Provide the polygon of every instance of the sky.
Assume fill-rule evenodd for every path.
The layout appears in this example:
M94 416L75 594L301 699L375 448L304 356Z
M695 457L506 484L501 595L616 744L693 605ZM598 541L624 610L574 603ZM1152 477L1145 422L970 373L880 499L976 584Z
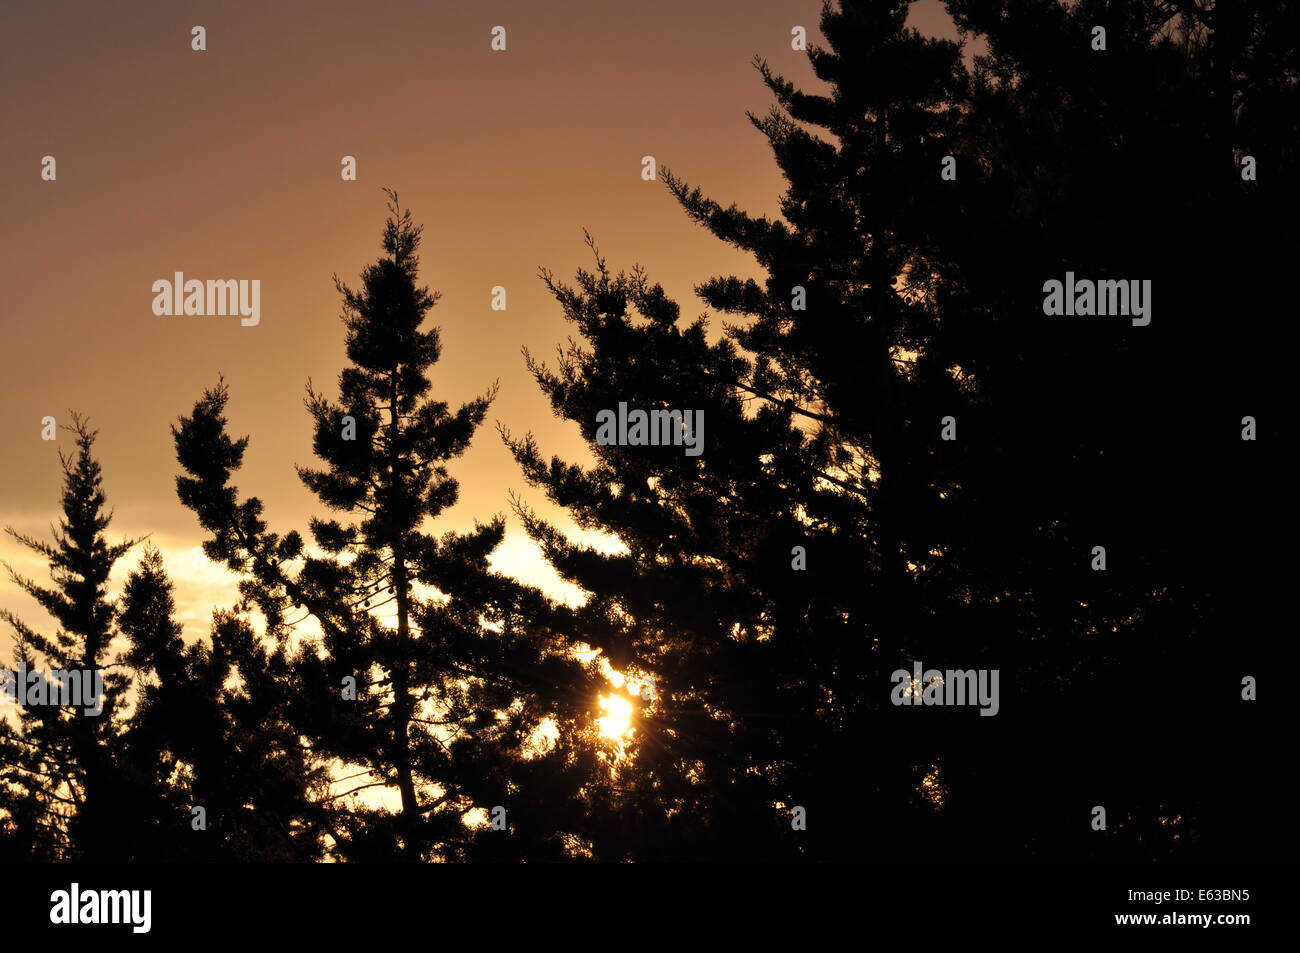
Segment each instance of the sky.
M362 268L378 259L388 186L424 227L420 281L443 296L426 320L441 329L442 359L432 370L433 395L456 407L500 381L500 394L470 449L450 470L460 481L460 501L429 528L441 534L502 513L510 527L494 565L570 601L581 595L559 583L508 510L510 492L575 536L584 535L524 479L494 427L535 434L544 455L590 461L575 424L557 419L525 367L521 347L548 362L574 331L537 275L544 266L564 282L594 263L582 237L586 227L615 272L641 264L692 319L706 310L692 288L714 275L761 276L755 262L690 221L662 183L641 179L645 154L721 203L776 217L783 181L764 140L745 113L765 114L774 101L751 63L756 55L803 89L821 92L805 54L791 49L791 30L800 24L817 43L820 0L439 3L85 2L6 0L0 7L0 267L6 293L0 319L0 524L48 540L62 488L57 451L72 452L72 437L41 440L42 417L68 424L70 409L90 417L113 518L108 538L147 536L162 551L188 637L205 634L213 608L235 602L234 578L200 557L201 530L175 496L176 459L169 427L223 374L230 389L230 432L252 438L236 485L262 499L271 531L301 530L324 509L298 480L293 465L314 463L304 395L309 380L332 398L346 356L334 275L355 288ZM260 324L245 328L237 316L156 316L152 284L179 271L188 278L260 280ZM48 617L5 576L0 576L0 605L49 634ZM49 582L45 564L9 537L0 535L0 558L40 583ZM909 21L926 34L956 37L937 0L914 5ZM115 595L141 551L119 561L109 590ZM341 158L356 157L357 181L341 180ZM507 310L493 311L491 288L505 286ZM497 25L506 27L506 51L489 48ZM190 48L195 24L206 30L206 51ZM54 156L57 179L42 181L42 159ZM0 667L9 662L11 638L0 631Z

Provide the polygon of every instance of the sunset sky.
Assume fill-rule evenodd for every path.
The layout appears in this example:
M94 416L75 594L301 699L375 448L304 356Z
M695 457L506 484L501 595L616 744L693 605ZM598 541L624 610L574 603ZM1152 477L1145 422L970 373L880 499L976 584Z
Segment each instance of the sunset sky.
M641 181L641 157L648 154L720 202L775 216L783 182L763 139L744 114L769 110L773 100L750 63L756 54L806 90L823 88L789 40L796 24L818 42L818 0L766 0L453 4L409 3L69 3L8 0L0 8L0 64L5 144L0 153L0 253L5 279L0 427L0 524L48 540L62 482L56 454L73 440L41 441L41 417L79 411L101 432L96 446L114 519L109 538L149 535L164 554L188 637L206 633L211 609L235 600L228 576L194 556L202 533L175 495L176 462L169 427L221 373L229 383L231 431L252 436L238 486L263 500L272 531L301 530L322 508L296 477L293 464L311 464L311 427L302 403L308 378L332 397L344 358L340 303L331 274L356 287L361 269L378 259L388 186L424 227L421 281L443 296L428 318L442 330L443 355L432 374L435 396L457 406L500 380L500 395L467 455L453 465L462 496L435 529L462 529L507 509L510 490L569 530L573 526L526 483L492 425L536 433L544 454L589 460L575 426L557 420L523 365L521 347L548 361L572 331L536 274L544 266L565 281L592 264L581 229L588 228L615 272L641 263L692 318L705 310L691 288L715 274L760 275L755 263L690 222L661 182ZM261 280L261 324L243 328L238 317L155 317L151 284L179 270L188 278ZM497 566L558 593L513 516ZM48 633L42 611L4 577L0 604ZM46 566L7 536L0 538L0 557L44 584ZM956 36L936 0L916 5L912 22L925 33ZM358 181L340 181L342 156L357 157ZM490 30L506 26L508 51L490 51ZM490 309L492 286L507 287L508 311ZM139 557L138 549L118 563L113 593ZM207 50L191 51L192 26L206 27ZM44 155L57 160L57 181L41 181ZM0 667L9 665L10 632L0 633Z

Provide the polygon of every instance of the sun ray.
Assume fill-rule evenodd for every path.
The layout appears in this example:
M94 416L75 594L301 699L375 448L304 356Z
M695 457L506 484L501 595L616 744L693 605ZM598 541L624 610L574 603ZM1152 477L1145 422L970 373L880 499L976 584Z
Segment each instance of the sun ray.
M632 733L631 724L633 707L628 699L617 694L600 696L599 704L601 709L605 714L596 720L599 733L605 738L620 739Z

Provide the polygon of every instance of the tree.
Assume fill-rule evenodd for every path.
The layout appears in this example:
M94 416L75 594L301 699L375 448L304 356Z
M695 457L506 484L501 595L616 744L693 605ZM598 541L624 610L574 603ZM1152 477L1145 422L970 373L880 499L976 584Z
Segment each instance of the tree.
M319 859L324 850L325 812L319 803L327 787L327 770L302 748L296 731L288 720L289 696L294 690L284 646L269 651L242 613L226 610L214 611L209 642L184 645L181 626L174 620L173 589L157 549L148 549L123 591L120 627L130 643L122 661L134 670L138 693L136 709L121 742L118 773L133 780L139 795L133 802L134 858L151 860L302 861Z
M43 667L54 671L50 684L57 685L62 672L99 673L103 680L102 712L92 715L93 703L57 705L52 695L21 708L18 727L0 722L1 808L7 816L3 850L16 859L92 861L310 859L319 856L322 837L307 796L321 772L311 772L282 716L285 658L263 650L247 622L234 612L215 613L211 646L184 644L160 553L150 547L128 578L120 599L110 599L105 588L114 563L138 541L109 544L103 534L109 523L99 464L91 453L96 433L74 414L77 455L64 459L63 519L51 545L10 530L10 535L49 560L55 588L42 587L8 567L12 581L35 598L62 626L51 639L9 614L4 616L19 637L14 665L22 675ZM212 827L199 833L192 825L191 807L203 806ZM239 688L225 688L229 676L238 675Z
M989 427L1006 477L989 468L977 487L987 515L983 535L999 534L1003 552L1030 552L1033 532L1058 538L1076 555L1105 540L1110 563L1105 573L1049 572L1064 563L1044 553L1020 564L1034 591L1012 602L1035 687L1017 742L1001 750L1060 750L1027 769L993 753L979 771L988 790L998 774L1049 792L1020 808L1024 825L1084 855L1175 853L1194 843L1202 854L1234 855L1256 841L1252 787L1192 750L1193 740L1228 735L1248 762L1265 755L1252 739L1267 711L1241 704L1241 677L1264 663L1273 592L1281 591L1276 566L1226 555L1255 551L1281 495L1270 461L1278 439L1242 440L1245 409L1279 407L1278 275L1297 249L1295 167L1298 97L1295 5L1157 2L1128 4L950 3L958 27L985 36L990 54L976 63L964 140L980 160L959 189L963 213L976 221L997 221L997 239L955 228L944 241L972 302L985 302L993 330L981 387ZM1154 303L1149 327L1107 327L1104 319L1049 320L1041 315L1042 282L1068 270L1085 277L1150 278ZM1084 790L1125 805L1132 819L1102 840L1075 828L1069 799ZM1159 724L1173 717L1180 734L1158 752L1124 742L1136 724ZM1255 182L1244 173L1248 153L1278 174ZM1107 51L1093 51L1089 39L1099 25L1107 30ZM1214 460L1209 485L1198 459Z
M628 552L608 554L568 541L558 530L524 510L525 526L559 573L591 594L569 623L635 685L648 684L613 783L599 790L618 828L597 839L599 856L609 859L703 859L797 856L804 847L791 829L791 809L801 804L802 776L821 756L826 742L824 681L847 658L864 656L861 644L849 639L825 575L792 571L792 549L800 545L832 564L853 551L853 514L839 495L812 487L812 475L830 464L825 445L805 442L789 405L761 404L734 383L751 369L727 339L710 345L703 318L681 329L678 308L641 270L613 276L598 253L595 273L579 270L577 289L543 278L591 347L569 346L555 372L529 357L528 364L558 415L579 423L597 461L593 469L543 459L533 436L505 438L529 479L584 526L615 534ZM607 445L595 441L601 414L621 405L640 410L678 410L701 414L702 453L692 457L678 446ZM788 502L803 489L809 507L802 511Z
M1265 200L1223 160L1246 143L1223 125L1224 41L1190 42L1170 25L1169 4L951 4L959 25L985 35L991 51L968 72L957 44L927 39L904 27L909 3L848 2L822 11L827 47L808 51L828 94L811 95L757 64L780 108L755 122L789 182L778 222L720 206L670 172L666 183L693 219L757 258L768 280L713 279L696 289L714 309L744 318L712 349L675 330L676 307L641 279L579 274L581 293L551 287L593 350L569 350L558 373L533 368L556 409L595 439L595 413L620 401L663 407L664 395L684 392L710 412L709 449L701 461L655 457L652 450L595 445L596 470L544 462L530 439L511 443L528 477L585 524L615 531L632 552L604 559L530 523L560 573L597 594L588 614L611 618L610 659L658 670L668 684L661 735L641 742L678 746L685 729L672 721L699 706L727 728L708 757L667 759L663 767L704 800L694 816L714 835L734 817L718 794L734 765L768 780L739 795L752 808L803 803L812 819L863 818L810 826L800 845L811 856L902 856L934 840L988 857L1163 855L1201 837L1203 850L1237 850L1241 799L1188 749L1168 757L1102 743L1169 708L1170 697L1132 687L1154 670L1172 675L1174 709L1204 732L1241 719L1238 672L1261 658L1220 638L1245 581L1204 551L1230 552L1258 538L1258 522L1188 519L1202 485L1184 450L1206 440L1222 450L1230 500L1268 471L1239 434L1240 405L1274 407L1277 375L1223 362L1221 318L1240 292L1234 274L1256 275L1250 331L1229 329L1239 354L1270 335L1267 288L1293 245L1295 192L1288 174ZM1150 279L1157 292L1153 326L1045 316L1045 282L1069 271L1094 279ZM892 671L934 667L1001 671L1000 715L889 704ZM1237 79L1242 116L1281 116L1293 92L1244 67ZM1232 62L1288 60L1262 41L1283 18L1278 9L1232 36L1254 38ZM808 536L806 575L787 570L774 540L795 536L787 512ZM1120 830L1090 839L1089 807L1106 801L1130 806ZM703 852L775 851L759 808L744 847L723 836ZM727 648L671 663L662 631ZM1283 170L1292 152L1283 133L1250 126ZM781 728L764 734L745 713L757 694ZM1106 18L1109 57L1089 49L1091 26ZM741 418L725 409L729 400L762 408ZM649 593L673 592L681 617ZM1144 171L1169 171L1156 195ZM1095 570L1097 543L1109 549L1109 566ZM661 579L667 565L684 567L670 588ZM642 327L626 317L629 303L651 321ZM780 421L760 437L750 419Z
M369 786L393 789L401 807L395 813L353 801L351 809L331 812L336 853L345 858L462 859L479 856L564 857L566 835L520 792L533 783L576 795L583 761L569 746L548 744L548 720L568 726L587 717L595 702L596 674L572 656L571 646L531 623L539 595L488 568L488 558L505 535L500 517L467 533L430 534L425 525L457 500L458 486L445 464L463 453L488 410L494 391L455 410L429 396L428 370L440 357L439 331L420 327L438 296L417 285L420 230L390 191L390 214L383 236L384 257L364 270L359 291L335 281L342 296L348 365L340 375L337 403L309 388L306 404L314 424L314 450L324 469L298 468L301 479L329 509L353 521L313 518L309 528L316 550L309 553L299 533L268 533L256 496L242 503L229 481L248 442L226 434L224 383L206 393L174 431L179 461L188 475L178 477L178 494L210 534L204 550L243 576L242 592L265 616L268 635L284 641L297 622L312 616L322 631L294 656L289 676L298 689L291 717L319 755L338 759L338 781L362 780L331 798L331 805ZM509 834L485 826L493 807L505 807ZM296 622L284 621L289 609L306 610ZM362 770L341 778L348 765Z
M663 678L682 695L665 696L664 709L688 713L696 705L722 728L707 756L676 762L682 775L722 774L700 815L718 841L698 849L713 856L797 849L810 856L852 855L867 844L888 853L928 822L913 793L929 766L921 734L907 725L881 730L880 700L905 647L923 640L940 608L925 609L907 568L912 553L928 562L941 501L922 497L918 482L947 461L922 460L916 450L938 442L921 420L957 406L959 385L925 360L914 366L908 351L934 331L918 295L932 282L926 245L898 234L941 201L922 183L921 163L952 128L963 75L957 46L921 38L903 29L905 6L876 5L859 15L824 21L829 37L855 51L851 93L890 118L907 154L886 148L884 126L852 118L861 104L803 97L759 65L777 93L807 106L806 120L834 124L853 146L843 156L778 113L753 122L770 137L793 185L782 208L793 228L718 208L668 174L670 189L728 240L754 251L773 274L766 289L730 278L700 289L716 308L756 316L749 328L729 330L719 350L705 352L703 324L682 335L695 349L672 345L677 308L638 280L610 294L608 274L581 276L585 295L556 294L596 347L589 359L572 352L558 376L538 375L558 411L592 431L595 409L625 398L663 407L663 396L706 380L711 393L693 395L710 420L708 449L700 461L641 462L647 451L593 447L603 463L580 496L557 460L547 471L523 444L515 448L529 476L585 518L613 529L631 549L638 588L656 589L657 563L669 558L702 584L679 583L675 592L699 590L706 611L680 623L690 644L712 644ZM638 665L655 658L659 605L639 614L621 605L643 629ZM643 537L649 518L632 513L659 509L665 521L685 511L693 531ZM634 301L653 322L648 328L626 331L620 296ZM792 839L789 811L798 804L818 819ZM802 572L793 565L793 546L802 545L813 568ZM899 273L909 273L914 293L893 287ZM844 822L850 810L872 818L869 826ZM815 66L829 79L832 62L813 53ZM690 468L671 482L657 467ZM591 569L574 580L593 589Z
M96 435L81 416L72 414L72 425L63 427L75 435L77 451L71 458L59 452L64 474L61 519L50 544L7 528L6 532L24 546L48 560L54 587L42 586L5 564L11 580L44 608L60 626L52 637L44 636L8 611L0 614L16 633L15 672L37 690L33 672L50 671L51 677L36 676L49 687L19 710L18 728L0 720L1 807L10 815L20 854L32 859L122 860L129 847L121 835L121 822L130 792L121 789L114 772L114 747L120 731L126 677L110 669L114 606L106 591L113 564L138 541L132 539L111 545L103 534L113 516L106 512L100 465L91 453ZM76 673L82 684L82 705L54 703L60 672ZM10 675L8 689L16 693L15 675ZM102 688L97 704L91 700L96 688Z

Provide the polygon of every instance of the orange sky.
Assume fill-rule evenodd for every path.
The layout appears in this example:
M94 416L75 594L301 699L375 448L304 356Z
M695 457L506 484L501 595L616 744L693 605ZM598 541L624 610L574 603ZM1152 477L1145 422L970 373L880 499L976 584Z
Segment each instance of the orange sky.
M0 84L5 144L0 156L0 255L5 281L0 392L0 523L47 539L61 490L56 448L73 447L66 433L54 444L39 439L43 415L67 422L69 408L90 415L114 518L109 537L150 534L165 556L189 636L205 633L211 608L234 600L223 573L191 557L201 538L193 515L175 497L176 465L169 427L222 372L229 383L231 429L252 436L239 488L263 498L271 530L306 529L307 516L322 509L297 480L292 465L313 462L303 390L309 377L331 397L344 360L340 305L330 274L356 286L360 270L379 256L387 185L425 226L421 279L443 296L429 318L442 329L443 356L432 372L435 396L458 406L500 378L501 393L469 452L454 467L462 498L435 529L468 528L475 517L507 512L510 489L543 514L559 516L523 479L491 423L537 434L544 453L585 459L576 426L558 421L523 366L521 346L548 360L572 331L536 275L543 265L565 280L592 263L581 230L588 227L614 271L641 263L692 318L705 310L691 287L716 274L758 275L753 262L689 221L663 185L640 180L640 157L649 154L720 202L775 216L782 181L764 141L744 116L773 103L750 62L756 53L803 88L818 89L804 54L790 50L791 27L802 24L816 43L820 0L757 0L447 4L390 2L50 3L7 0L0 8ZM157 317L150 285L178 271L188 278L261 280L261 323L242 328L238 317ZM540 582L530 545L512 518L499 567ZM3 577L0 604L48 632L41 610ZM926 33L954 34L936 0L916 5L911 21ZM45 583L45 566L5 535L0 557ZM340 181L340 158L357 156L358 181ZM490 51L490 30L506 26L508 51ZM508 311L489 308L493 285L507 287ZM57 158L57 182L40 180L44 155ZM207 51L191 51L190 30L206 27ZM138 550L118 563L117 584L138 559ZM9 664L9 632L0 633L0 667Z

